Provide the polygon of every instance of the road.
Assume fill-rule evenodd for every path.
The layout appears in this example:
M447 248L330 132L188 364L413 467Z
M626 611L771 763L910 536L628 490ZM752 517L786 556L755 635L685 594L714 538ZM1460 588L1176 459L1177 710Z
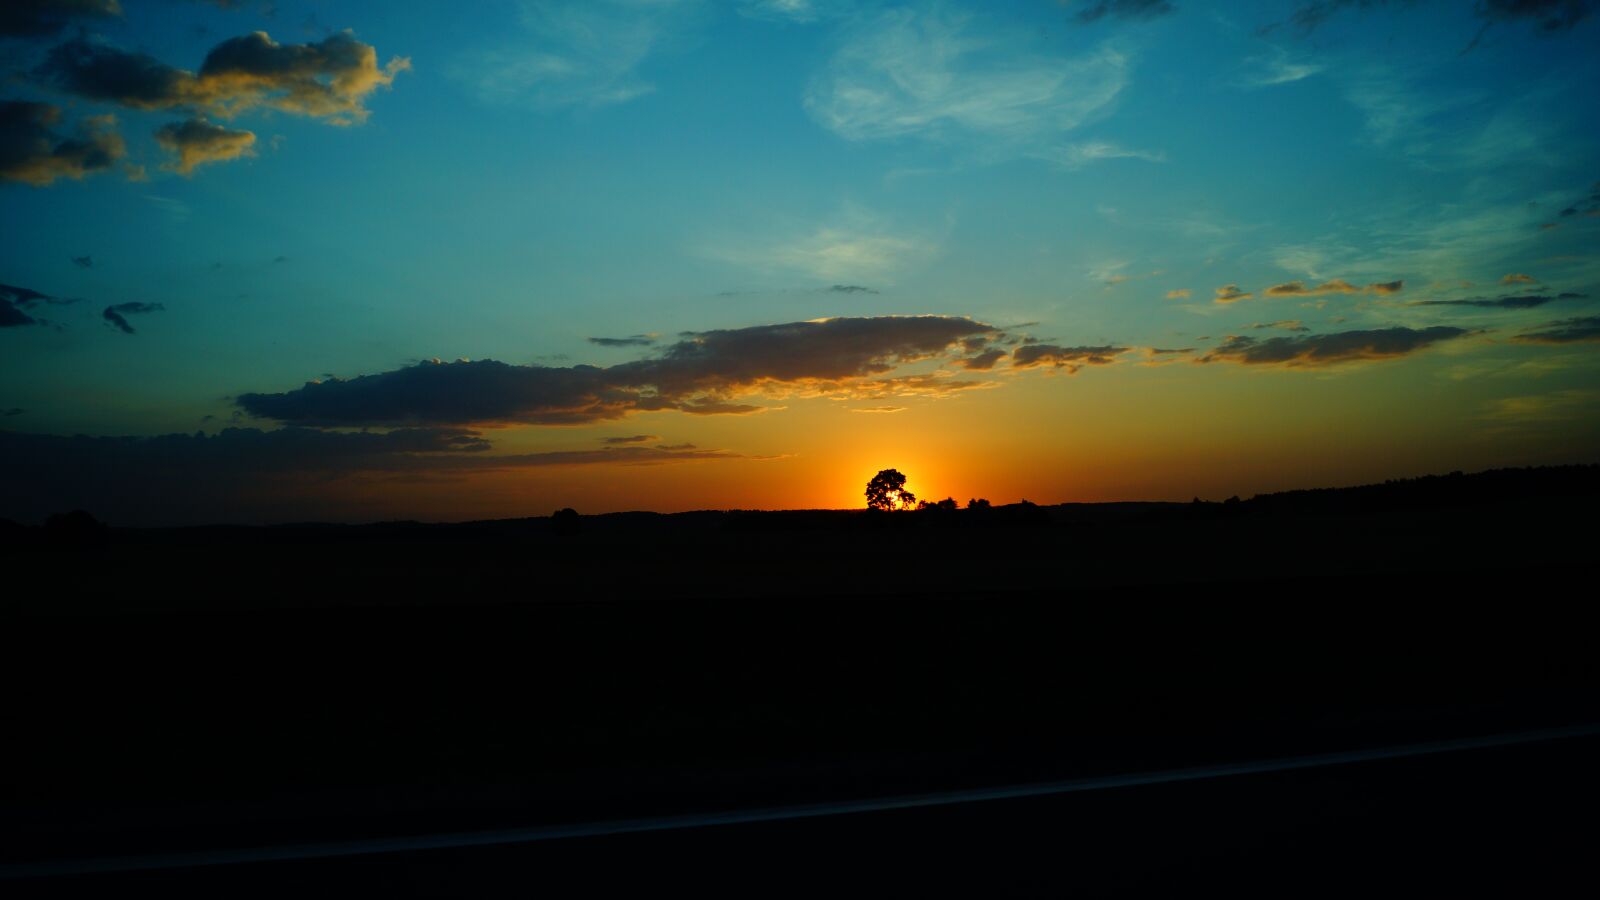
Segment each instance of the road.
M1596 837L1600 724L1206 767L865 801L590 824L91 860L4 867L8 894L146 891L270 893L317 888L409 895L476 893L486 888L589 894L673 887L716 893L875 893L931 890L1010 895L1190 893L1201 888L1283 896L1462 892L1584 894Z

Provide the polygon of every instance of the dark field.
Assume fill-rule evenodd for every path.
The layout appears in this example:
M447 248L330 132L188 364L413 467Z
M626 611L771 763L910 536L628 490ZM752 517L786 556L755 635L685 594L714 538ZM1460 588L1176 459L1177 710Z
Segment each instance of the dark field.
M1600 661L1591 620L1596 472L1584 468L1486 475L1225 505L1128 505L998 509L989 514L720 513L586 517L577 535L553 535L547 519L466 525L15 533L6 560L37 584L5 599L4 863L566 823L875 797L1182 767L1600 722ZM1003 856L1016 883L1041 891L1155 882L1185 888L1247 869L1353 868L1452 858L1452 839L1501 847L1501 859L1472 854L1502 884L1550 883L1596 835L1591 816L1557 827L1565 812L1600 799L1578 741L1313 774L1262 776L1005 807L841 817L680 837L584 839L561 851L503 849L395 857L301 872L378 884L400 872L438 889L444 876L569 877L576 859L746 858L794 868L793 841L820 848L802 867L813 877L881 840L883 864L942 846L954 878ZM1074 874L1044 848L1092 847L1116 834L1149 838L1136 854L1120 842L1093 855L1125 861L1127 876ZM970 858L947 845L961 833Z

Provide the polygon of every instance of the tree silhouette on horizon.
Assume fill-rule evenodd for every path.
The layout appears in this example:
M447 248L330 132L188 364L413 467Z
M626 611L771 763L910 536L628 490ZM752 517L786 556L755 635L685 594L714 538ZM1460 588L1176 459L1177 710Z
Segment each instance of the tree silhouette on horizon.
M869 510L891 511L897 508L914 508L916 501L915 495L905 489L906 476L895 469L886 469L878 472L868 483L865 493Z

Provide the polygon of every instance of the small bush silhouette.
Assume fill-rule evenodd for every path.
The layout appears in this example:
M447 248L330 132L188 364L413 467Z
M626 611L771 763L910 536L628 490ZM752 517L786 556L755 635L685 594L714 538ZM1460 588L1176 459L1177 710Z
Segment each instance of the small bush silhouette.
M569 507L555 511L551 516L551 528L553 533L559 536L573 536L579 533L581 522L579 514L573 509Z
M75 549L96 549L105 546L109 538L109 529L91 514L83 510L74 510L69 512L50 515L44 525L44 534L50 543L57 546Z

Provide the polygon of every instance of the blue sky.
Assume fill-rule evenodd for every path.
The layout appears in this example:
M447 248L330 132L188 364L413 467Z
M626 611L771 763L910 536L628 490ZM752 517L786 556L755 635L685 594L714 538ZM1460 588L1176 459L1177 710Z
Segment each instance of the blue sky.
M81 131L119 136L125 150L86 169L47 177L8 156L0 282L76 303L19 305L34 324L1 329L0 428L33 435L153 435L296 425L254 416L235 399L248 392L290 392L309 380L390 373L426 360L495 360L520 367L614 366L665 352L680 335L838 317L961 316L1045 347L1118 349L1107 363L1057 356L1029 372L1018 356L993 369L997 389L904 391L894 415L812 422L807 406L854 401L805 375L725 388L771 411L728 418L648 410L556 427L518 415L456 421L491 436L496 452L566 452L636 429L739 454L741 463L691 461L706 484L758 457L828 459L824 436L929 411L919 429L1002 429L1071 404L1119 403L1059 424L1059 440L1091 427L1111 452L1149 467L1094 482L1058 473L1032 492L1040 500L1097 498L1112 485L1142 497L1249 491L1382 474L1395 448L1375 440L1350 459L1306 463L1292 433L1273 431L1293 396L1327 390L1328 430L1411 421L1405 470L1593 458L1600 407L1589 300L1600 287L1596 20L1591 3L1137 3L524 2L449 6L372 3L120 3L85 17L46 1L5 39L5 101L53 106L47 151ZM74 40L81 53L139 54L197 76L172 96L95 94L48 61ZM297 46L371 49L369 63L319 62L312 96L267 70L201 71L212 49L260 30L283 60ZM1236 441L1238 468L1180 479L1195 440L1216 450ZM1189 394L1235 426L1174 421L1172 397ZM1402 328L1398 347L1344 354L1345 335ZM156 133L187 121L217 140L188 144L191 164ZM962 453L1019 461L1047 456L998 440ZM735 506L754 475L703 492L707 505ZM685 466L661 465L626 474L642 483L684 480ZM345 501L317 509L346 518L384 511ZM845 465L837 459L784 476L816 479ZM660 487L658 507L701 505ZM583 464L564 481L618 477ZM119 329L104 310L132 306ZM360 418L309 427L369 428ZM958 382L976 370L939 363ZM588 339L640 337L620 347ZM971 473L948 484L983 488Z

